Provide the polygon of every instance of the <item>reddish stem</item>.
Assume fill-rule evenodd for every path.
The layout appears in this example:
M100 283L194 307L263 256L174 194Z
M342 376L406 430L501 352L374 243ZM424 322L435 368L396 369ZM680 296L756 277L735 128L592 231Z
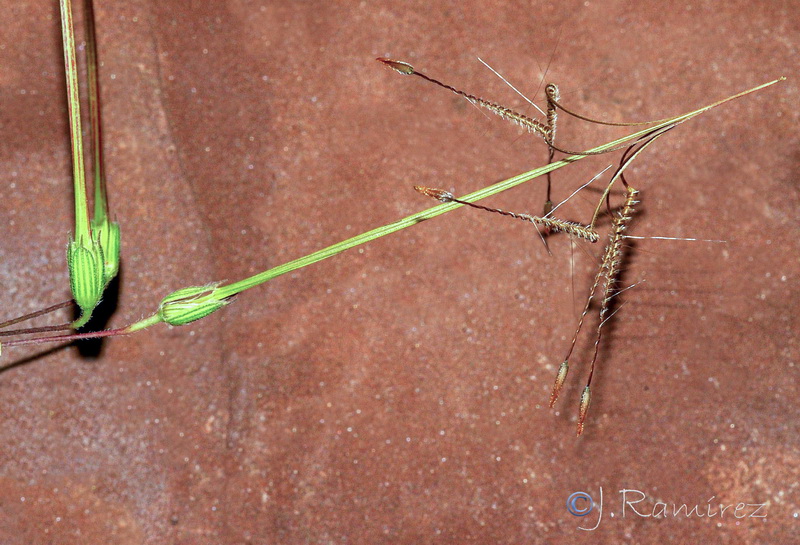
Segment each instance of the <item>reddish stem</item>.
M69 342L77 340L90 339L123 335L131 333L128 326L121 328L92 332L73 334L27 339L22 339L14 340L2 343L2 347L18 346L34 344L38 344L62 342Z
M56 331L72 330L71 323L66 323L64 324L31 328L26 328L4 331L0 331L0 337L42 333Z
M31 313L0 323L0 329L41 316L72 305L73 304L73 300L68 300L35 312Z

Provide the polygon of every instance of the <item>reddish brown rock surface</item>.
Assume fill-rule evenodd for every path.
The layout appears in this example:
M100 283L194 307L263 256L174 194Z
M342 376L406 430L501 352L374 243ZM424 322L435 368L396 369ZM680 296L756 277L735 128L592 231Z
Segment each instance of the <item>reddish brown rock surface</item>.
M76 349L6 349L0 381L0 544L410 543L790 543L798 534L800 452L798 422L798 92L796 72L800 11L792 2L673 3L643 2L517 3L487 8L484 2L412 3L157 2L96 2L111 198L123 231L123 279L118 308L108 326L123 325L153 311L162 296L179 287L249 275L435 204L410 189L419 182L463 194L541 164L547 155L542 142L419 80L400 76L373 61L378 55L406 60L435 77L518 108L524 103L476 60L479 55L531 96L549 62L548 80L559 82L565 104L606 119L641 120L679 113L785 74L789 81L691 120L647 151L629 172L642 200L631 234L726 240L727 244L641 240L625 265L625 283L647 280L627 293L602 348L586 434L574 438L578 396L585 380L595 322L584 332L556 413L547 409L550 387L577 321L601 249L576 249L572 281L569 240L553 236L550 258L529 225L468 210L454 212L274 281L239 297L234 305L201 322L177 329L162 327L105 343L99 359L82 358ZM8 317L60 301L69 294L63 250L72 224L68 149L56 2L14 4L1 12L0 142L0 306ZM639 511L652 514L657 502L716 508L717 516L622 517L621 488L645 492ZM591 147L623 132L563 119L558 141L573 148ZM561 199L618 157L604 155L556 172L556 197ZM537 213L544 198L541 179L490 200L491 205ZM569 494L580 489L598 498L603 487L603 519L593 533L599 509L579 520L564 507ZM568 218L586 221L599 194L586 190L563 209ZM734 517L736 504L766 503L766 518ZM733 506L721 517L717 504Z

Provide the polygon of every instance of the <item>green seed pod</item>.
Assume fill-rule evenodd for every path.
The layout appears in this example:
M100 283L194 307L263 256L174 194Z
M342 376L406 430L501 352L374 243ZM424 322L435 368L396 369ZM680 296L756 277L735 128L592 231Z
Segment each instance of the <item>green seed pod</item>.
M99 222L97 221L92 221L92 230L94 237L99 243L103 251L104 263L104 288L118 274L120 259L120 228L118 222L111 222L106 218Z
M81 310L81 317L72 324L75 329L84 325L91 317L92 312L100 301L104 287L104 267L103 250L98 242L91 242L87 245L74 241L68 244L67 257L71 290L75 301Z
M203 286L196 286L184 288L171 293L163 299L159 307L159 315L165 323L175 326L183 325L203 318L229 303L229 299L219 297L217 288L219 283Z

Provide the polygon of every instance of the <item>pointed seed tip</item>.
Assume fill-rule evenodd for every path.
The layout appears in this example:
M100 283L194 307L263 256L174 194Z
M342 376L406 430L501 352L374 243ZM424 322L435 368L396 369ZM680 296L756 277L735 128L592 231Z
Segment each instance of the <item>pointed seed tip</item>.
M590 387L586 386L581 395L579 411L577 433L578 437L583 432L584 424L588 413L588 409L590 404L591 398L591 394Z
M410 75L415 72L414 68L409 64L404 62L386 58L382 57L378 57L376 60L388 66L401 74Z
M569 368L568 364L568 360L566 360L560 364L559 368L553 388L551 395L550 402L550 406L551 410L554 407L567 376Z
M450 202L455 198L452 194L444 190L435 188L431 188L426 186L415 185L414 189L420 193L426 196L431 197L440 201L445 202Z

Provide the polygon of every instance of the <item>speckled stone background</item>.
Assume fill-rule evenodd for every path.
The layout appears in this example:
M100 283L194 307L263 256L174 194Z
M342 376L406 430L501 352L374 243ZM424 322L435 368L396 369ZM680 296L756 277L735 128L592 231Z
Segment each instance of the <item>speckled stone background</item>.
M98 357L83 357L76 347L7 349L0 365L0 544L543 543L789 543L798 538L800 447L798 396L798 71L800 8L795 2L428 2L96 1L108 167L113 208L123 228L124 269L117 310L107 326L124 325L153 311L162 296L179 287L246 276L435 204L410 189L417 182L464 193L543 164L547 154L542 142L415 78L402 77L373 61L377 55L407 60L434 77L520 109L525 103L478 61L479 56L532 96L545 70L574 109L611 120L644 120L680 113L785 74L786 82L693 119L649 149L632 168L629 180L643 192L631 234L728 240L727 244L640 240L626 262L625 283L647 280L628 292L603 345L586 434L574 435L578 396L588 371L594 320L581 338L566 389L554 412L546 408L552 381L573 332L601 251L553 236L549 257L528 224L462 209L268 283L204 321L173 330L164 326L104 343ZM68 297L64 248L72 224L66 115L56 2L10 2L0 13L0 309L3 317L33 310ZM589 148L625 132L563 118L558 141L573 148ZM554 174L556 198L562 199L618 156L586 159ZM490 200L489 204L533 213L540 211L544 185L538 179ZM583 519L569 514L564 503L572 492L585 490L599 503L601 486L604 500L599 525L600 506ZM599 194L588 189L564 206L564 216L585 222ZM642 491L638 512L649 515L664 501L669 516L657 519L622 510L622 489ZM671 516L674 505L699 506L690 516ZM766 504L755 519L753 506L733 512L737 504Z

